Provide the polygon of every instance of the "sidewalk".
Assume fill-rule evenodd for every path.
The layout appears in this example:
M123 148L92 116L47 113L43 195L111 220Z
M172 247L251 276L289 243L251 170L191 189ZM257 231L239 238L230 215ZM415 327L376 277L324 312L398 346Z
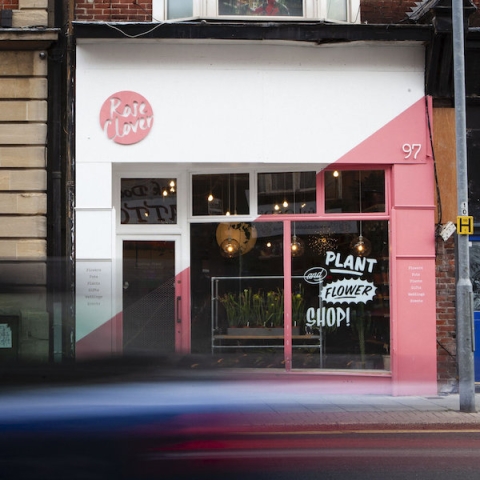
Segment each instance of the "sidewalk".
M260 415L248 418L250 425L259 430L262 426L269 430L280 428L284 430L332 431L399 430L476 430L480 431L480 394L476 394L477 413L466 413L459 410L459 394L438 395L440 396L422 397L415 396L399 397L368 395L326 395L319 398L299 398L295 404L267 404L268 409Z

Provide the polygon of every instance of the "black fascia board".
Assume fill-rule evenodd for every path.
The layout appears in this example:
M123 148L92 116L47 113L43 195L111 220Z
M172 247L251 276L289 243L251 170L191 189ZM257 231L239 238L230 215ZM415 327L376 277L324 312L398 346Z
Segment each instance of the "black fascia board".
M465 47L466 49L471 48L479 48L480 46L480 27L470 27L467 32L465 40Z
M230 22L210 20L197 20L180 22L150 23L114 22L73 22L73 30L75 39L120 39L131 38L140 39L223 40L268 40L308 42L317 44L364 41L401 41L432 42L434 31L432 25L392 24L338 24L326 22L255 22L251 21L237 22Z

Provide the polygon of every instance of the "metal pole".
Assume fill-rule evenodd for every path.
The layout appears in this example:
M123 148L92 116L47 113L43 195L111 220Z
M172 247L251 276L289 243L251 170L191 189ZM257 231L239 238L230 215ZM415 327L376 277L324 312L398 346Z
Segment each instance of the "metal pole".
M457 358L459 377L460 411L465 412L475 412L474 360L473 353L473 291L470 279L469 264L469 235L457 235L457 274L456 297L457 329ZM452 0L453 59L454 68L456 143L457 194L458 216L468 216L468 190L467 167L465 96L464 33L463 0Z

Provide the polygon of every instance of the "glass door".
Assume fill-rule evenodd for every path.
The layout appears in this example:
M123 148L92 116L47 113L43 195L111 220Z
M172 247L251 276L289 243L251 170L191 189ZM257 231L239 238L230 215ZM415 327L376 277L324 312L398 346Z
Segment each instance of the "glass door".
M178 305L175 284L175 241L153 240L123 240L123 270L122 274L123 298L123 353L140 353L171 354L175 352L175 329Z

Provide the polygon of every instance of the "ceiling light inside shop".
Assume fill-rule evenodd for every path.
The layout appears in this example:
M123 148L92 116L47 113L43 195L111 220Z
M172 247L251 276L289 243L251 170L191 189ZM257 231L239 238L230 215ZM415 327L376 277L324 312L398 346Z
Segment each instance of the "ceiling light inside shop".
M291 253L292 257L298 257L304 254L304 241L295 235L293 235L291 243Z
M356 255L360 257L368 256L371 252L371 242L366 238L360 235L354 238L350 244L352 252Z

